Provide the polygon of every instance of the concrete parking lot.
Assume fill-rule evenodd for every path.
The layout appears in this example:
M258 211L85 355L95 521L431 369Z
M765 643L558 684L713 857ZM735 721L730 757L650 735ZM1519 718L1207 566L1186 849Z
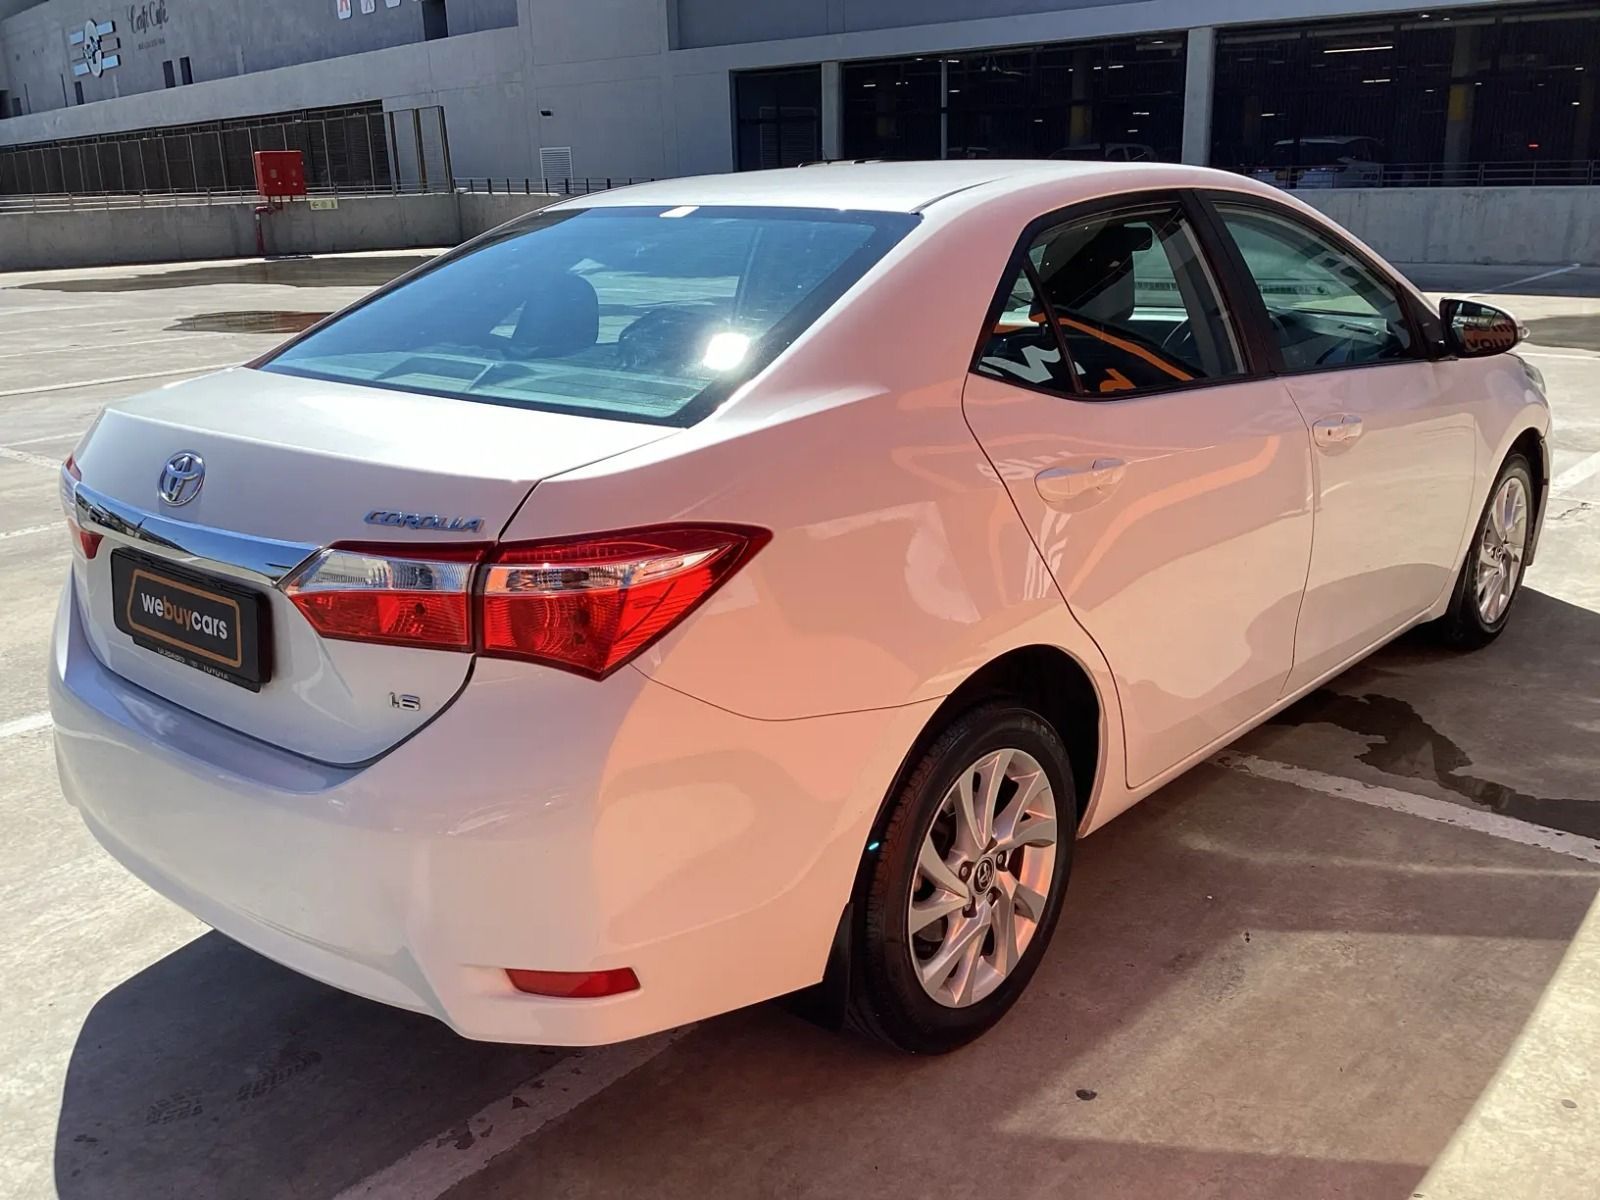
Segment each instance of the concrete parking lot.
M414 255L369 256L0 275L0 912L0 1195L20 1197L288 1197L919 1196L994 1192L1019 1197L1593 1197L1600 1150L1600 292L1600 272L1430 268L1424 287L1486 294L1524 317L1556 411L1554 498L1538 560L1507 635L1478 655L1451 656L1406 637L1082 843L1061 930L1021 1006L987 1039L942 1060L896 1059L767 1004L639 1043L584 1052L470 1043L432 1021L334 992L244 950L143 888L98 848L57 792L44 690L47 633L69 555L57 501L57 466L101 405L114 398L249 358L420 259Z

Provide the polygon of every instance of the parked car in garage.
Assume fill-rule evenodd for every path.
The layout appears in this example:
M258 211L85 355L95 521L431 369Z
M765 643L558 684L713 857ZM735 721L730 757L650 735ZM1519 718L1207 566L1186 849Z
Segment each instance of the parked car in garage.
M1382 143L1372 137L1347 135L1320 135L1291 139L1283 139L1274 143L1267 163L1251 173L1254 178L1282 187L1301 190L1376 186L1382 183L1385 157Z
M1379 257L1297 200L1236 174L1157 164L969 161L835 166L667 181L587 196L521 218L436 259L250 364L110 405L64 465L60 483L75 549L55 628L50 684L62 788L104 846L150 885L249 947L340 988L438 1017L469 1038L568 1044L615 1042L814 985L855 1028L911 1052L944 1052L981 1034L1019 998L1062 918L1075 841L1398 634L1426 622L1463 649L1491 641L1509 621L1545 508L1548 411L1538 374L1513 354L1517 323L1489 305L1451 299L1437 310Z

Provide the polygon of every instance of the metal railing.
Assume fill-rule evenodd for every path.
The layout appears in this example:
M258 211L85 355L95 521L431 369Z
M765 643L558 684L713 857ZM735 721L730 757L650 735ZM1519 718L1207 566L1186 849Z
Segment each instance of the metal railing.
M1360 163L1247 169L1242 172L1291 190L1339 188L1510 186L1600 186L1600 160L1488 161L1458 163L1420 162L1408 163Z
M655 181L650 177L458 177L454 179L455 190L471 193L480 192L491 194L536 194L581 195L634 184Z
M265 203L265 198L251 188L215 188L189 192L120 192L50 193L22 196L0 196L0 213L35 212L99 211L132 208L244 204L257 205ZM441 194L442 188L417 182L385 184L309 185L305 197L282 198L285 204L323 198L356 198L397 195Z
M253 154L263 150L300 150L308 184L355 193L360 189L389 190L398 181L400 188L448 191L453 173L443 108L437 105L383 111L374 105L353 109L309 110L207 123L138 130L50 142L0 146L0 197L26 200L33 196L140 195L196 196L251 192L255 184Z

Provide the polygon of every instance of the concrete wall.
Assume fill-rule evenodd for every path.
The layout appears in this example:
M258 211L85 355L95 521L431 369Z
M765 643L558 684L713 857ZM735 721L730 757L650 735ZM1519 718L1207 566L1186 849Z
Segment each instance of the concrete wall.
M528 212L535 211L564 197L558 196L510 194L496 194L492 195L461 193L458 197L458 241L463 241L494 228Z
M1348 189L1302 193L1301 197L1345 225L1392 261L1403 264L1600 265L1600 188ZM245 204L0 214L0 271L249 256L255 255L253 206ZM441 193L421 196L342 198L336 211L314 211L301 202L266 219L268 253L315 253L454 245L563 196Z
M0 22L0 37L8 64L6 88L25 98L25 111L36 113L73 106L73 82L82 83L86 104L166 89L163 64L188 56L196 83L309 62L324 61L424 41L423 8L409 0L378 0L372 13L362 13L360 0L352 0L352 17L340 21L333 0L155 0L131 5L103 0L48 0ZM66 35L92 18L113 23L119 64L99 75L73 76L70 62L77 56ZM516 0L447 0L449 31L457 35L515 25Z
M1600 265L1600 187L1485 187L1481 188L1349 189L1297 192L1297 196L1355 232L1382 255L1397 263L1440 263Z
M256 256L254 205L226 204L0 214L0 272ZM436 194L410 196L341 198L337 210L314 210L300 202L263 218L268 254L300 254L450 246L560 198L555 196Z

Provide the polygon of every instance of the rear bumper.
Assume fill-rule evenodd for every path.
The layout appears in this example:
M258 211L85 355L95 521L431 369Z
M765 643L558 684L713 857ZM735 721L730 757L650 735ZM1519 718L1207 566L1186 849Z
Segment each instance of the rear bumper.
M49 686L62 788L100 842L144 882L220 930L291 968L353 993L436 1016L469 1038L554 1044L598 1044L648 1034L817 982L871 822L904 752L937 703L787 722L752 721L708 706L625 669L600 684L525 664L484 662L456 702L412 739L365 768L322 765L242 736L127 683L93 657L69 587L57 619ZM515 992L503 974L506 966L575 972L627 966L638 974L639 991L597 1000L550 1000Z

